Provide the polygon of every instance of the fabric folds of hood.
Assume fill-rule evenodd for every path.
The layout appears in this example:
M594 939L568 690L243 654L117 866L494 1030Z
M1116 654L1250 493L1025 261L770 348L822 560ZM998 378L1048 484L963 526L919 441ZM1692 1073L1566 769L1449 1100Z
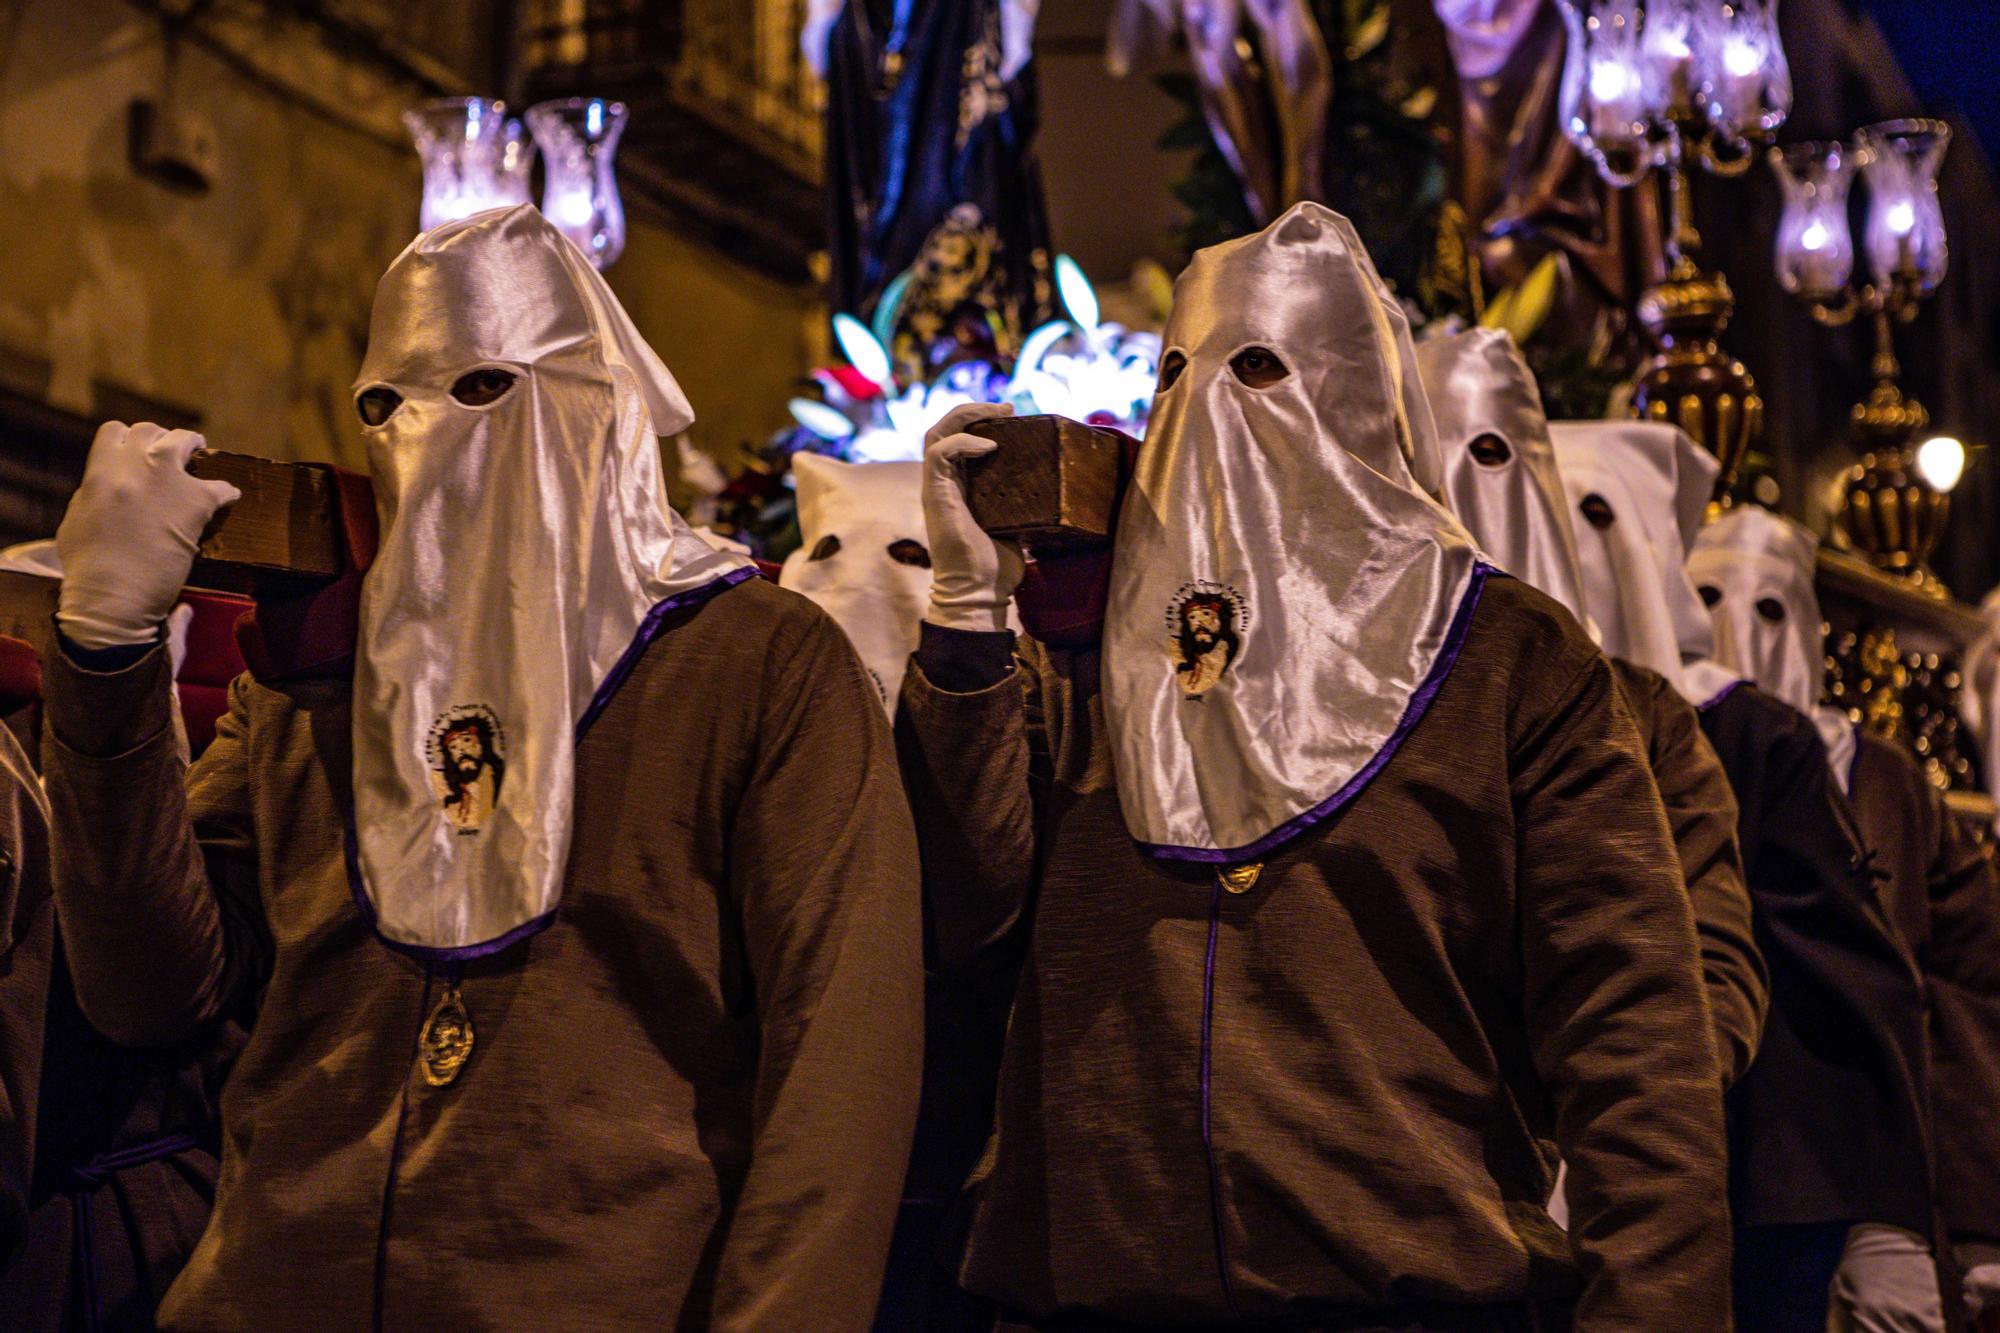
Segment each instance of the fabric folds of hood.
M686 429L693 415L679 387L585 257L531 206L480 213L419 235L381 278L356 394L395 406L364 433L380 520L381 548L363 583L354 690L354 869L357 891L384 941L420 956L467 957L501 948L547 922L560 896L573 821L574 745L664 616L755 573L747 559L706 545L667 506L657 438ZM490 402L462 388L477 375L513 381Z
M1440 475L1435 431L1418 376L1407 322L1346 219L1315 203L1300 203L1260 233L1200 251L1178 281L1163 344L1162 382L1117 524L1101 671L1120 802L1129 831L1151 855L1223 864L1258 858L1344 805L1387 760L1450 668L1484 572L1471 537L1433 497Z
M1503 330L1482 328L1417 343L1416 354L1440 444L1444 499L1495 565L1557 599L1595 636L1583 599L1581 566L1537 384L1511 336Z
M801 451L792 460L802 545L785 560L778 582L818 603L846 632L893 717L909 658L916 647L932 581L921 495L922 465L916 462L852 463Z
M1714 628L1717 661L1755 683L1759 689L1811 718L1821 733L1833 771L1844 789L1849 781L1857 741L1852 721L1844 712L1822 702L1825 684L1824 628L1814 583L1818 538L1802 525L1756 505L1733 507L1702 529L1688 560L1688 570L1708 608Z
M1714 662L1713 626L1685 566L1688 551L1699 532L1719 465L1678 426L1638 421L1551 422L1551 437L1583 569L1586 608L1597 625L1604 653L1657 671L1697 708L1713 702L1741 677Z

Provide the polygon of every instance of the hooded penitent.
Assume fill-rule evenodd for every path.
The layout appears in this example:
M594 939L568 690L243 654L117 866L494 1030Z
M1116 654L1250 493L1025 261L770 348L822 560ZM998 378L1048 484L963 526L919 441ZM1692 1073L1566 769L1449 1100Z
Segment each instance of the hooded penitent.
M852 464L802 451L792 460L802 544L784 563L779 583L819 603L845 631L893 715L909 656L916 646L932 583L921 497L922 464L914 462Z
M1259 234L1201 251L1177 283L1149 430L1120 509L1104 638L1103 687L1122 813L1130 833L1154 855L1218 863L1254 859L1340 807L1377 772L1421 715L1454 659L1483 574L1472 539L1426 491L1438 486L1437 447L1404 316L1379 279L1350 223L1320 205L1304 202Z
M1688 570L1712 616L1716 661L1812 719L1824 740L1834 773L1845 786L1857 743L1851 722L1844 713L1821 702L1825 681L1825 657L1821 613L1813 584L1818 538L1803 526L1755 505L1728 510L1702 530L1688 559Z
M1980 745L1980 762L1989 786L2000 781L2000 683L2000 588L1995 588L1982 600L1980 611L1986 625L1985 631L1964 651L1964 686L1959 697L1959 712ZM1995 828L2000 831L2000 814L1995 815Z
M1551 437L1582 563L1586 609L1598 628L1604 653L1655 670L1696 706L1708 704L1741 678L1713 662L1713 632L1706 611L1685 568L1686 553L1700 527L1718 467L1714 459L1677 427L1645 421L1551 422Z
M496 949L545 923L560 897L572 826L574 744L667 614L752 575L748 561L705 545L666 505L657 437L685 430L693 415L675 382L582 254L530 206L478 214L419 236L391 266L379 285L358 389L382 538L363 588L354 694L355 875L381 937L413 952L462 957Z
M1442 459L1444 499L1497 566L1552 596L1588 627L1577 548L1535 378L1508 333L1502 330L1482 328L1417 344L1417 358L1437 432Z

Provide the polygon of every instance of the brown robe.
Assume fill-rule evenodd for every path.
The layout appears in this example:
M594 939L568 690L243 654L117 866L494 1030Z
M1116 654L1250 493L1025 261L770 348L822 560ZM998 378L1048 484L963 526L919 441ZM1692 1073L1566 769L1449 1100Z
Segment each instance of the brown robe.
M837 626L805 600L756 580L674 614L576 750L574 834L565 893L552 925L509 951L465 966L461 992L476 1035L469 1061L449 1087L430 1087L414 1070L419 1028L441 994L443 974L380 944L357 909L342 855L350 770L350 684L337 678L274 687L239 678L215 742L185 779L170 734L164 653L110 675L49 663L45 768L57 832L56 895L82 1007L109 1036L131 1042L167 1041L242 999L259 996L253 1032L223 1096L224 1160L213 1222L160 1312L164 1328L469 1328L555 1321L565 1328L865 1329L874 1306L915 1112L922 1031L915 848L877 695Z
M921 648L903 689L898 736L923 850L929 944L940 967L976 967L1029 932L1003 1063L995 1138L975 1179L962 1281L1021 1319L1066 1327L1286 1318L1357 1328L1379 1313L1455 1311L1578 1294L1578 1328L1611 1328L1725 1328L1730 1307L1722 1106L1691 914L1640 737L1608 666L1566 612L1526 584L1489 578L1456 664L1400 750L1345 809L1272 854L1247 892L1224 892L1213 870L1142 856L1121 819L1094 651L1023 645L1020 670L974 693L939 689ZM1567 1239L1544 1210L1555 1176L1549 1141L1569 1163L1574 1230Z
M1848 796L1877 870L1884 905L1911 950L1924 981L1931 1052L1929 1085L1937 1207L1952 1238L2000 1243L2000 886L1992 862L1910 757L1890 741L1862 729L1853 761Z
M219 1091L244 1035L232 1021L216 1021L187 1041L163 1047L121 1048L90 1026L78 1007L58 930L49 951L45 989L0 983L0 1031L30 1030L22 1006L40 1006L40 1044L25 1244L10 1266L0 1260L0 1327L9 1333L63 1333L64 1330L152 1330L154 1312L205 1230L218 1173ZM29 795L42 806L39 779L27 768L28 755L39 751L39 676L37 661L32 700L5 718L13 735L26 734L22 750L0 742L9 788ZM29 867L43 888L38 898L52 921L45 807L32 815ZM0 1060L21 1054L0 1034ZM16 813L28 815L29 796L17 796Z
M1636 718L1673 835L1696 926L1723 1087L1731 1086L1748 1068L1756 1052L1769 1003L1770 976L1754 937L1753 911L1737 840L1738 806L1722 764L1701 729L1699 712L1654 670L1620 659L1612 659L1612 668Z
M33 768L11 731L0 727L0 1273L14 1262L28 1235L37 1125L37 1105L54 940L54 911L49 882L48 815Z

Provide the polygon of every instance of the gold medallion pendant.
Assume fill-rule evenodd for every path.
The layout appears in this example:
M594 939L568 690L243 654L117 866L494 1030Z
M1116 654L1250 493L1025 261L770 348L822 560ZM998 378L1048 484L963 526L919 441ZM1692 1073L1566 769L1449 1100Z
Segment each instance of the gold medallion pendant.
M433 1087L444 1087L453 1082L469 1058L474 1044L474 1027L455 983L447 986L442 997L425 1022L419 1036L419 1064L426 1082Z
M1218 869L1217 876L1224 889L1231 894L1242 894L1247 892L1258 882L1263 866L1261 862L1251 862L1240 865Z

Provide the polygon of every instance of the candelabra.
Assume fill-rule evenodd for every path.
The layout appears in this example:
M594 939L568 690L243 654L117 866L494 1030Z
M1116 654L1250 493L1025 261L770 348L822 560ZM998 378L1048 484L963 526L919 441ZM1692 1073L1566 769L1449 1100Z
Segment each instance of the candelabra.
M499 101L475 96L437 99L403 113L424 169L420 225L425 230L481 211L530 202L530 173L538 144L544 165L543 213L601 270L616 260L625 246L626 222L614 171L614 157L627 114L625 105L596 98L558 99L537 104L526 111L527 130Z
M519 121L509 118L503 102L479 97L455 97L435 100L405 112L402 119L412 136L424 170L419 226L424 230L492 208L529 202L529 176L535 149Z
M1692 218L1689 175L1691 163L1716 176L1740 177L1788 113L1792 98L1790 74L1776 26L1776 0L1560 0L1569 38L1559 100L1564 129L1612 187L1636 187L1655 169L1664 180L1669 203L1668 277L1640 295L1636 315L1659 348L1641 369L1631 404L1636 415L1682 426L1720 460L1715 496L1724 505L1743 459L1762 429L1762 405L1752 376L1717 342L1733 310L1733 295L1724 276L1699 265L1700 238Z
M1950 136L1948 126L1934 120L1901 120L1865 127L1852 144L1807 141L1770 152L1785 198L1776 240L1775 269L1782 288L1806 303L1820 323L1838 327L1866 315L1874 326L1873 389L1850 413L1854 439L1863 459L1843 479L1837 534L1877 565L1941 596L1946 592L1926 564L1948 514L1949 496L1963 469L1966 454L1958 440L1942 436L1914 444L1930 423L1924 406L1899 388L1893 325L1910 321L1944 276L1947 259L1946 237L1935 177ZM1857 167L1867 200L1862 238L1871 278L1857 285L1849 197Z
M527 110L526 118L542 153L545 177L542 211L600 270L607 267L621 255L626 242L626 220L614 173L614 155L628 115L624 104L598 98L573 98L543 102Z

